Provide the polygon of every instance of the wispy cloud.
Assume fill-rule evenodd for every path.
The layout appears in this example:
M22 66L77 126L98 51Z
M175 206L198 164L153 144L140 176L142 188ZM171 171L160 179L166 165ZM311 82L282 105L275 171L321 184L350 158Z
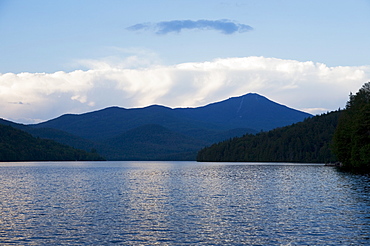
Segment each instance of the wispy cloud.
M252 92L259 93L275 101L297 109L302 109L313 114L337 109L344 106L350 91L355 92L366 82L370 80L370 66L351 67L347 66L329 67L322 63L306 62L260 57L246 57L242 58L229 58L197 63L185 63L169 66L163 66L156 64L138 68L126 67L127 61L120 61L117 66L112 60L105 60L89 61L90 69L86 71L78 70L72 72L0 74L0 117L22 122L30 122L30 118L47 120L65 113L82 113L115 105L127 108L159 104L172 107L184 107L199 106Z
M225 19L220 20L199 20L195 21L191 20L179 20L165 21L157 23L140 23L129 27L126 29L131 31L148 30L153 30L157 34L162 35L167 34L172 32L176 32L178 33L185 29L215 30L219 31L224 34L232 34L237 32L241 33L253 30L251 26L243 24L237 23L237 22Z
M13 104L24 105L28 105L26 102L26 104L22 102L8 102L9 104Z

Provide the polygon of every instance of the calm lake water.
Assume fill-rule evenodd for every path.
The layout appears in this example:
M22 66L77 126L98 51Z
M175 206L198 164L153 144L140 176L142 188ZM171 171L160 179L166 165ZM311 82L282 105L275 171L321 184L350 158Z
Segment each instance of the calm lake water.
M59 162L36 163L0 163L0 242L4 245L133 245L370 245L370 176L339 172L334 168L321 165L265 164L172 162Z

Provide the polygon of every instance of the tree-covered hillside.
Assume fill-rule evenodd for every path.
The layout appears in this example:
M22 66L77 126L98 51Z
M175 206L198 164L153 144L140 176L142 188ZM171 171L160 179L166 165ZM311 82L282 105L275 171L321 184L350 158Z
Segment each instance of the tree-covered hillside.
M340 162L342 162L345 168L369 172L370 170L370 82L364 84L360 90L354 95L351 94L345 110L339 119L339 123L334 136L334 150Z
M87 160L102 160L104 159L95 153L90 153L57 143L53 141L33 137L32 135L21 130L13 128L12 126L0 125L0 161L71 161L80 160L78 161Z
M262 132L255 135L248 134L239 138L235 138L215 144L209 147L205 148L198 152L197 161L224 161L237 162L241 161L248 162L294 162L317 163L335 162L337 160L331 150L331 141L338 122L341 111L337 111L306 119L302 122L297 123L290 126L275 129L268 132Z
M217 134L224 135L226 131L243 128L249 133L253 133L263 130L268 130L288 125L299 122L312 115L288 107L274 102L260 95L251 93L240 97L230 98L226 100L201 107L191 108L177 108L173 109L164 106L154 105L142 108L134 108L128 109L116 107L112 107L92 112L77 115L67 114L51 120L34 125L32 127L41 128L51 128L60 130L86 139L99 141L114 137L141 126L150 124L154 124L162 126L174 132L180 133L195 138L199 138L199 133L203 131L208 132L202 135L200 139L213 143Z
M195 160L198 151L207 144L206 142L172 131L162 126L154 124L148 124L131 130L113 138L108 139L103 143L110 147L107 149L103 149L101 153L106 153L110 160Z
M136 108L128 109L116 107L112 107L92 112L76 115L67 114L51 120L34 125L22 125L0 119L0 124L10 125L27 132L36 137L53 140L62 144L87 151L94 149L107 160L195 160L198 151L204 147L220 141L249 134L255 134L262 130L268 130L278 127L289 125L303 120L311 115L274 102L257 94L250 93L243 96L235 97L222 101L195 108L169 108L164 106L154 105L142 108Z

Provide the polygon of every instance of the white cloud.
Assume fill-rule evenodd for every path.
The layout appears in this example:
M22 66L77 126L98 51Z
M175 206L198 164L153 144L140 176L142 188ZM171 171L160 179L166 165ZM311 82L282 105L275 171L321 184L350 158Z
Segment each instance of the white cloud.
M88 71L77 70L72 72L40 73L0 74L0 117L6 118L19 122L28 122L51 119L65 113L81 113L115 105L128 108L159 104L174 107L182 107L199 106L252 92L259 93L275 101L297 109L301 109L314 114L337 109L344 106L350 91L355 92L360 88L362 84L370 80L370 66L350 67L329 67L324 64L319 63L259 57L220 59L199 63L186 63L170 66L152 65L131 67L127 59L113 63L114 59L84 62L91 67Z
M101 69L124 68L128 68L135 69L139 68L148 67L161 63L160 57L153 51L141 48L134 48L136 47L128 48L123 48L111 46L112 47L105 47L106 51L115 55L113 55L97 60L91 59L87 59L79 60L69 65L72 67L75 66L82 67L90 69L96 69L103 70Z

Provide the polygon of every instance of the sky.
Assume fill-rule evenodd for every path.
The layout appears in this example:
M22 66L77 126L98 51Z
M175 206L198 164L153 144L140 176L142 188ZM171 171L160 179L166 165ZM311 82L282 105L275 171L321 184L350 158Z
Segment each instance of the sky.
M171 107L196 107L250 93L257 93L281 104L313 114L318 114L344 107L350 92L356 93L362 85L370 80L370 0L312 0L308 1L286 0L108 0L67 0L61 1L39 0L0 0L0 118L28 124L45 121L67 113L84 113L112 106L127 108L142 107L155 104Z

